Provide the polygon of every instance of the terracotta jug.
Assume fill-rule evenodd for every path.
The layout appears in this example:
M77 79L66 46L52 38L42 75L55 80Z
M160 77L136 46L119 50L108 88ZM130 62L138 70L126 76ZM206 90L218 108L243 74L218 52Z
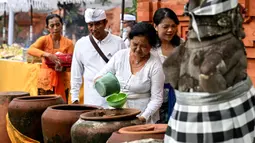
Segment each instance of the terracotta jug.
M73 125L71 129L71 133L72 143L105 143L114 131L118 131L120 128L128 126L135 125L143 124L145 122L141 122L136 116L141 112L139 110L135 109L127 108L123 108L125 109L111 109L93 110L93 111L81 114L80 119Z
M8 106L11 101L15 98L18 97L27 96L31 95L27 92L14 91L12 92L0 92L0 135L1 135L0 139L0 143L11 143L11 142L7 133L6 126L6 115L8 111Z
M165 133L167 128L167 124L147 124L143 125L138 125L126 127L121 128L120 130L113 133L107 142L108 143L118 143L134 141L145 139L158 139L163 141Z
M41 119L42 121L42 130L44 139L44 143L71 143L71 128L74 123L79 119L80 115L80 114L91 111L96 109L100 109L102 108L98 106L86 105L80 105L74 104L70 105L66 104L62 104L60 105L56 105L48 107L43 114Z
M47 108L49 106L60 104L64 104L64 102L61 96L47 95L42 95L38 96L20 97L14 99L9 105L8 110L9 117L10 121L15 128L22 134L27 136L28 137L38 141L43 142L43 138L41 126L41 116L43 113Z

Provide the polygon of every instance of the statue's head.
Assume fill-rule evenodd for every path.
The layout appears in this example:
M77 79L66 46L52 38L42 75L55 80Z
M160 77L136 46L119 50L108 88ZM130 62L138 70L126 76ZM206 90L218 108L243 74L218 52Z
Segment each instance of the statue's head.
M206 1L204 0L189 0L188 4L189 2L188 9L190 11L199 6L203 3L202 2Z

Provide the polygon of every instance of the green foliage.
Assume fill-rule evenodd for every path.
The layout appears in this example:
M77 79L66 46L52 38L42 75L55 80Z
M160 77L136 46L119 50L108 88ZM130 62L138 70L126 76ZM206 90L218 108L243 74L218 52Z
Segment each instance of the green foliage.
M79 9L83 8L84 5L85 7L85 3L79 4L72 4L74 3L69 4L63 3L65 4L58 4L58 5L61 9L65 9L65 14L64 21L66 25L66 36L71 39L73 33L76 37L76 40L80 39L83 35L84 36L88 35L87 23L86 25L84 17L84 12L79 12Z
M125 13L132 14L132 15L136 15L137 7L137 0L132 0L133 5L131 6L133 7L129 7L125 8Z

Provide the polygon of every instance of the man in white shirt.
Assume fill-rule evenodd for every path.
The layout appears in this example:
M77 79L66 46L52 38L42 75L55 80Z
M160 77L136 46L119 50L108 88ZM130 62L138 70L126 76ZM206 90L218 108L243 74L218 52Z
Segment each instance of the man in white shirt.
M132 15L128 14L124 14L124 18L122 23L123 25L123 30L122 39L123 39L125 44L128 49L130 45L130 42L128 38L128 35L131 30L131 29L136 23L136 17Z
M89 36L85 36L87 37L83 37L76 42L72 61L71 74L71 99L72 103L79 104L79 92L82 82L82 74L84 79L84 104L87 104L101 106L107 108L108 106L105 98L100 96L95 89L93 85L93 80L95 75L106 65L106 61L102 58L91 42ZM85 12L85 21L88 25L88 28L93 39L100 49L105 56L109 59L118 51L122 49L126 48L124 42L120 37L113 35L105 30L106 24L107 24L106 15L104 10L94 9L87 9Z

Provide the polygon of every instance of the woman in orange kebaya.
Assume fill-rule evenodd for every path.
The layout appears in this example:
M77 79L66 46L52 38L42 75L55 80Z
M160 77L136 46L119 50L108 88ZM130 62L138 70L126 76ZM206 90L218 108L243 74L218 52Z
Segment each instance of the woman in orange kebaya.
M51 14L46 17L46 27L50 34L43 36L36 40L36 42L31 45L28 50L28 54L33 55L31 56L41 57L42 59L42 64L38 79L38 94L40 95L51 94L56 94L61 95L63 99L67 102L68 100L68 94L69 82L67 73L63 70L57 71L47 66L45 62L45 58L49 59L51 61L56 64L59 64L60 62L59 58L54 54L58 52L65 54L72 54L73 52L74 47L72 41L61 35L62 31L63 22L60 16L56 14Z

